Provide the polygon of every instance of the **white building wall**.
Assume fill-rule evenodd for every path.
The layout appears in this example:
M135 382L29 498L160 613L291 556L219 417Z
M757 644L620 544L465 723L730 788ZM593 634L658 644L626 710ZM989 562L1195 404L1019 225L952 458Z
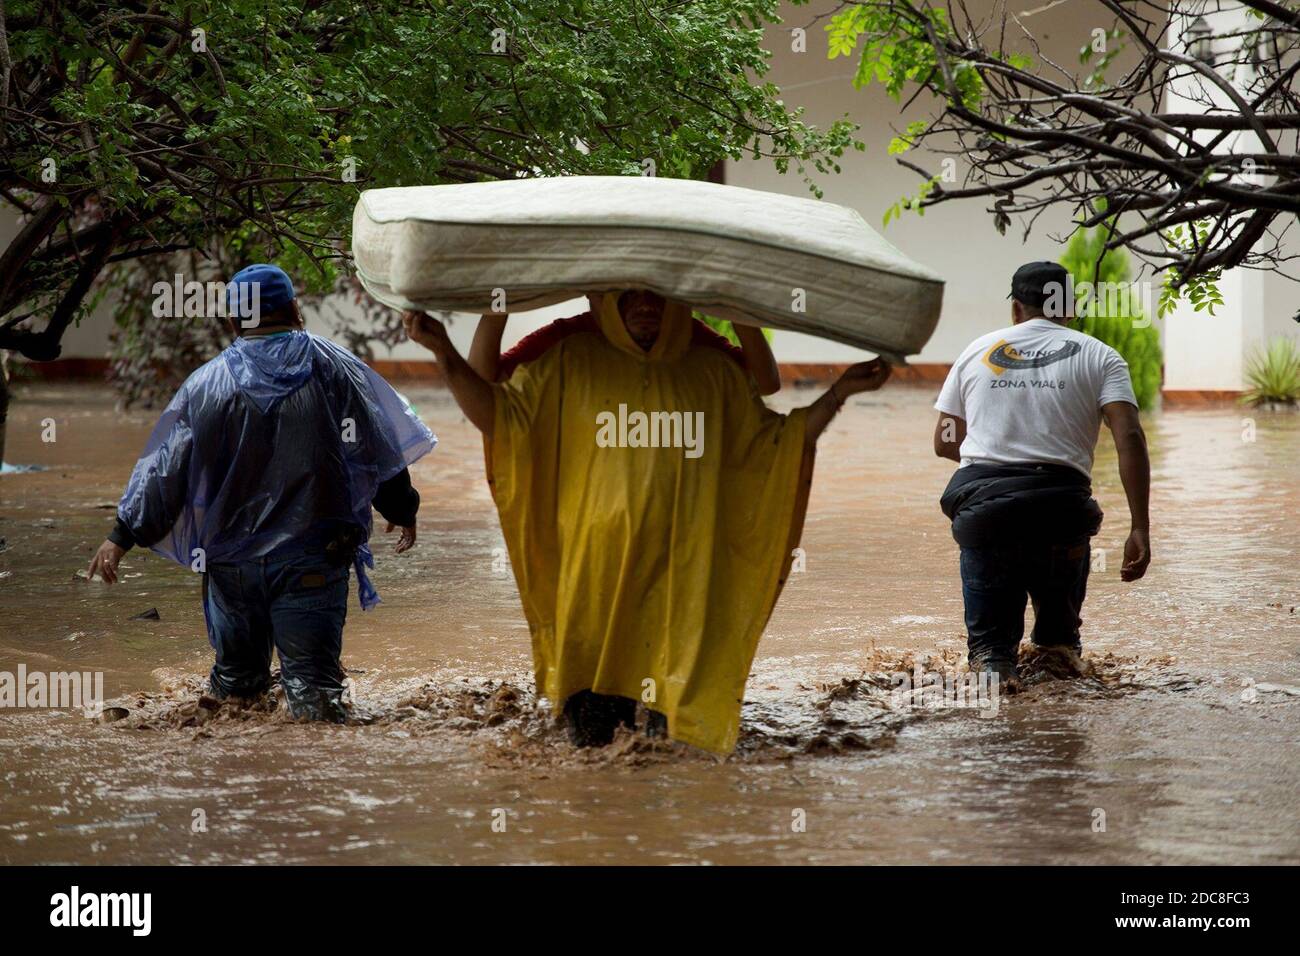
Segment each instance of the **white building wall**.
M1010 323L1009 281L1016 268L1029 260L1058 258L1062 248L1052 237L1068 234L1070 221L1066 210L1050 210L1039 219L1027 243L1017 222L1000 236L986 210L991 201L979 199L961 200L932 207L922 216L911 212L883 227L884 211L901 198L916 194L921 177L899 165L887 152L888 142L911 122L929 116L933 106L920 97L906 112L877 85L855 90L851 81L857 65L857 58L826 59L825 14L841 6L828 0L815 0L808 7L784 6L785 24L767 30L767 46L774 53L769 79L780 87L787 105L804 108L807 121L822 127L846 116L859 124L866 150L845 155L842 175L819 178L827 200L857 208L866 221L909 256L938 271L947 281L942 318L928 346L911 362L948 364L977 336ZM1099 19L1091 4L1074 3L1052 8L1025 21L1041 37L1044 53L1063 63L1077 62L1077 50ZM866 354L854 349L792 333L776 332L775 348L781 361L853 361ZM781 177L768 159L728 164L727 183L806 196L807 189L794 172ZM921 151L909 159L932 172L939 172L939 158ZM790 29L807 27L807 52L793 51ZM961 157L955 157L958 183L966 173ZM974 12L993 5L986 0L969 5Z
M1165 339L1165 389L1170 390L1240 390L1246 387L1245 372L1252 356L1264 345L1278 336L1296 336L1298 331L1291 319L1300 307L1300 284L1280 274L1238 267L1224 273L1218 284L1224 302L1212 315L1195 311L1189 303L1182 302L1167 319ZM1241 63L1224 64L1224 60L1238 61L1242 37L1260 25L1243 6L1230 0L1207 0L1195 12L1202 16L1214 37L1211 43L1219 59L1219 72L1241 89L1255 80L1250 68ZM1234 112L1233 102L1222 89L1190 73L1170 84L1166 108L1174 112ZM1224 139L1219 152L1264 152L1264 146L1255 132L1237 132ZM1238 176L1236 182L1241 186L1262 185L1262 176ZM1201 131L1196 139L1204 144L1215 138L1215 131ZM1179 25L1180 43L1192 19L1184 17ZM1290 135L1279 131L1275 136L1284 140Z

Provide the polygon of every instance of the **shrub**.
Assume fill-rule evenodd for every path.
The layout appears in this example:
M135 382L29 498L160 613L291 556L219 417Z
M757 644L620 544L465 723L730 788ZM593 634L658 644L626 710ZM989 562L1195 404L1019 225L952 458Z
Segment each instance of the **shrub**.
M1300 346L1293 338L1279 337L1263 348L1256 351L1247 364L1246 378L1251 388L1241 397L1244 403L1256 405L1272 402L1295 405L1300 398Z
M1151 409L1160 390L1163 359L1157 329L1146 316L1135 296L1121 296L1117 304L1102 296L1089 301L1089 313L1075 321L1075 328L1104 342L1116 350L1127 362L1136 398L1141 409ZM1102 252L1109 230L1105 225L1093 229L1076 231L1060 261L1072 274L1076 287L1085 282L1095 284L1106 283L1126 287L1132 280L1127 254L1120 250Z

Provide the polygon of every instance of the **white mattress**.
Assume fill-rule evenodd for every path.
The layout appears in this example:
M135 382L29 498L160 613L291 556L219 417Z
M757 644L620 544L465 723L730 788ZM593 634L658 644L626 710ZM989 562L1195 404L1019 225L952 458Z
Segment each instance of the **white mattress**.
M942 303L943 279L898 251L851 209L820 201L697 181L628 176L540 178L465 184L374 189L362 193L353 216L353 255L362 283L375 298L393 307L437 311L491 312L494 290L504 290L507 312L527 311L592 292L645 287L719 317L811 334L874 351L896 360L919 351L935 329Z

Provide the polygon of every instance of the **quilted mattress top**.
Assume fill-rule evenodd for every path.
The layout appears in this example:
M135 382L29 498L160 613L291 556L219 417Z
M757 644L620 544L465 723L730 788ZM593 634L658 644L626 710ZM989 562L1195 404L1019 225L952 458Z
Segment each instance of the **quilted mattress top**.
M362 192L354 214L353 252L360 279L374 297L396 308L490 312L503 292L509 311L524 311L590 292L633 287L649 288L723 317L820 335L897 358L920 350L937 323L944 282L935 272L910 259L866 224L855 210L825 202L699 181L630 176L538 178L435 186L381 188Z

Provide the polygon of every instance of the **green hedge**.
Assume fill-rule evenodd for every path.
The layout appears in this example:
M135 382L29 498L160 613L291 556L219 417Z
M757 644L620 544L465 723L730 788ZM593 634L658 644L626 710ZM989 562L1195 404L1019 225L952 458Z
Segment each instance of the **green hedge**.
M1133 296L1112 303L1101 297L1092 301L1090 313L1076 320L1073 327L1104 342L1117 350L1128 364L1133 387L1141 409L1149 409L1154 406L1161 385L1162 355L1158 330ZM1126 285L1132 280L1127 254L1122 249L1105 252L1098 269L1096 264L1109 231L1104 225L1090 230L1080 230L1075 233L1060 261L1072 274L1076 287L1085 282Z

